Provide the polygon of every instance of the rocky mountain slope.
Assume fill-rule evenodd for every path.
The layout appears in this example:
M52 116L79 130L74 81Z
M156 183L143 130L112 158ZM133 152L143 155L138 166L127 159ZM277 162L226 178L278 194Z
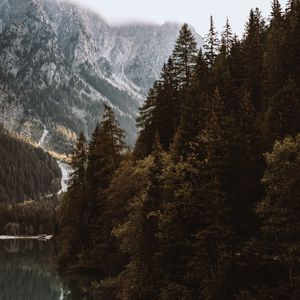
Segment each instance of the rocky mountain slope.
M45 126L49 132L44 143L48 149L62 152L67 151L81 129L88 135L101 118L104 102L114 108L122 128L125 129L127 142L132 145L136 138L135 120L137 112L154 80L158 78L162 65L171 53L181 24L167 23L163 25L135 24L120 26L111 26L100 17L71 3L54 0L0 0L0 122L10 129L18 132L37 142L43 134ZM203 43L201 37L195 33L200 47Z

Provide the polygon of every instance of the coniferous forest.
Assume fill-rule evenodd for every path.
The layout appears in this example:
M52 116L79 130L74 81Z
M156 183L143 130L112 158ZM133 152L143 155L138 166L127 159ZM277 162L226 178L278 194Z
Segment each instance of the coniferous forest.
M27 200L37 200L46 195L57 192L60 187L60 170L54 158L41 149L35 147L28 143L23 141L15 135L13 135L0 126L0 166L0 204L9 204L21 202Z
M232 32L228 19L221 34L216 32L212 16L205 49L199 50L188 24L182 26L173 53L163 67L160 80L155 82L137 120L140 131L134 151L127 150L123 142L123 134L110 107L106 106L103 119L96 127L91 138L87 140L83 133L79 136L72 158L73 173L69 188L59 209L59 232L57 238L58 262L63 273L92 272L99 275L89 288L96 299L112 299L111 292L117 300L185 300L202 299L209 300L299 299L300 291L300 90L300 0L289 0L286 10L282 9L278 0L273 0L270 21L266 24L259 9L251 10L241 40Z
M55 210L57 206L57 199L56 194L60 188L60 182L61 172L54 158L42 149L35 147L22 139L18 136L9 132L0 126L0 227L0 235L4 234L11 235L34 235L48 233L54 233L55 227Z

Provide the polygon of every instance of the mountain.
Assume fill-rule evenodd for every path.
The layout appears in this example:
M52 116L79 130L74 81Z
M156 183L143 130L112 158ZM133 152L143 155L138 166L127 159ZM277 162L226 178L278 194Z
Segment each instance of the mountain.
M44 142L47 149L62 152L68 151L81 129L89 135L103 112L103 103L110 105L115 111L121 126L126 132L126 140L129 145L133 145L136 138L135 118L148 90L159 76L162 65L171 53L181 25L174 23L167 23L162 25L146 24L129 24L121 26L112 26L99 16L72 3L53 0L0 0L0 122L8 128L28 137L37 143L46 127L49 133ZM202 38L195 32L200 47L204 44Z

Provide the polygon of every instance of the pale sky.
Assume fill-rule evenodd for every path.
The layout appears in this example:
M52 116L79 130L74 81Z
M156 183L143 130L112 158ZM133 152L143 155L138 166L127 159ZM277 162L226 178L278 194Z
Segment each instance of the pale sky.
M152 22L161 24L167 21L172 21L185 22L191 24L202 37L207 33L209 26L209 21L210 15L214 16L216 26L218 31L221 31L225 22L227 15L235 33L241 36L251 8L259 7L266 19L270 15L271 0L70 0L80 3L84 6L91 8L94 12L98 12L104 19L111 23L126 23L134 21L141 22ZM288 0L280 0L284 9Z

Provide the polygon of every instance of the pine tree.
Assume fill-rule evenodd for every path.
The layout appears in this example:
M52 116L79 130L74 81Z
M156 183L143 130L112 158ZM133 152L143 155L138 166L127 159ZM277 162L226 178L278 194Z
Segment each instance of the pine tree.
M300 125L299 121L300 111L300 93L294 78L288 78L285 85L273 96L270 102L269 109L266 116L267 120L267 126L268 130L267 133L272 142L276 139L281 139L289 135L293 135L294 136L300 132Z
M87 159L86 182L86 191L88 206L88 214L93 211L94 208L92 207L97 197L97 190L99 181L99 177L98 172L101 165L101 157L97 151L97 146L101 141L99 140L100 126L98 122L97 124L89 142L88 147ZM90 217L89 215L88 218Z
M174 64L176 75L178 82L180 88L184 87L185 89L190 83L193 69L196 63L197 51L197 44L195 38L192 33L190 27L185 23L182 27L179 33L179 36L175 44L175 47L173 51L172 57Z
M300 65L300 59L299 50L300 44L299 40L300 36L300 2L297 0L293 1L291 0L288 4L288 10L286 16L286 23L287 25L285 35L285 55L283 58L286 63L286 69L290 75L297 79L299 85ZM286 55L287 52L290 55Z
M229 56L232 45L234 41L234 39L231 27L229 21L228 17L226 20L226 25L225 23L224 29L221 36L221 48L224 47L226 55L227 56Z
M242 96L243 90L242 88L244 80L245 68L244 64L245 64L243 55L242 50L242 45L241 41L238 40L237 36L233 36L233 42L231 48L230 55L228 58L228 62L231 76L234 89L239 95L239 100Z
M140 111L140 116L137 120L138 126L142 128L135 150L135 157L142 158L151 153L151 146L154 142L154 139L157 133L163 149L168 150L173 140L181 119L181 110L189 89L192 83L192 78L197 62L197 44L191 30L185 23L179 32L179 36L176 42L172 56L163 67L160 81L155 83L153 89L151 89L144 107Z
M121 289L119 293L119 298L124 299L132 299L149 300L158 298L159 274L159 267L156 261L156 253L159 246L157 237L158 229L158 218L160 202L160 176L162 168L162 161L163 151L156 137L156 144L152 155L143 160L138 162L135 168L134 175L138 183L138 188L136 196L132 199L129 208L128 221L114 229L114 233L120 241L121 247L129 254L130 261L123 272L120 275L118 280L121 281Z
M108 212L109 208L107 204L107 189L108 189L114 174L120 165L125 147L123 140L124 136L123 130L120 129L115 117L113 110L109 106L105 105L105 111L101 123L96 129L94 135L97 133L95 140L94 146L91 150L89 158L90 158L88 167L89 173L88 182L93 190L97 191L92 194L93 198L88 198L88 212L87 210L90 244L90 259L89 266L100 270L105 273L109 273L111 270L109 264L109 252L110 247L114 247L114 241L111 235L112 225Z
M87 229L85 219L85 214L87 207L85 196L86 196L86 167L87 157L86 140L84 134L80 133L77 143L72 156L71 166L73 170L68 191L64 196L62 205L60 211L60 222L61 226L58 238L59 242L59 263L62 268L68 268L76 266L79 267L85 263L86 257L86 241ZM78 260L78 256L82 257L84 261L83 262Z
M181 107L181 100L179 96L178 89L178 80L176 77L176 71L173 59L169 57L168 63L163 67L161 77L162 88L160 93L157 99L157 109L156 113L158 121L157 124L156 133L159 137L159 141L164 150L168 150L170 146L173 141L174 136L180 121ZM153 142L154 145L154 139Z
M206 131L201 136L197 146L204 153L202 182L203 206L203 224L196 234L196 239L194 243L194 247L197 251L193 260L195 271L193 272L197 278L202 278L200 290L201 290L201 296L205 299L232 299L236 289L234 280L235 272L234 263L235 259L233 227L233 206L236 199L236 195L232 191L231 185L234 184L235 157L232 149L235 138L235 131L232 126L233 120L226 115L225 110L224 103L217 89L212 99L210 116ZM210 273L206 272L209 267Z
M284 46L285 42L285 25L283 16L281 6L278 0L274 0L272 4L272 8L270 25L268 30L268 34L265 42L264 65L264 80L263 82L265 102L264 105L267 106L271 104L269 102L274 94L282 87L282 80L286 75L286 71L284 66L285 48Z
M255 236L258 229L258 221L254 213L255 206L261 198L263 193L260 181L262 175L264 163L261 155L262 149L260 142L261 135L256 123L256 112L250 98L250 95L246 92L240 102L238 116L236 120L236 127L237 131L236 136L235 160L237 161L235 173L234 186L232 193L236 194L236 201L233 206L234 212L234 229L236 237L236 242L239 248L243 248L248 241Z
M266 196L258 206L257 211L263 222L262 228L264 248L261 260L264 265L272 276L272 282L266 279L268 288L267 293L269 297L284 298L292 299L298 295L300 290L299 287L300 278L299 267L299 253L300 249L298 239L300 226L299 222L300 218L299 195L299 170L300 136L293 138L287 138L280 142L276 142L271 153L266 154L267 166L263 179L263 183L266 189ZM265 288L259 287L263 290Z
M263 63L263 47L264 27L264 23L262 18L261 13L258 8L254 10L251 10L248 22L246 25L246 31L244 36L243 45L243 52L245 63L244 83L243 88L245 90L250 94L251 101L253 102L256 111L260 112L263 106L262 99L262 85Z
M207 115L210 90L210 80L207 63L200 49L192 79L192 85L182 106L181 120L174 139L174 144L172 148L173 155L178 157L181 156L187 158L190 149L189 144L193 142L200 132L204 129Z
M160 82L156 81L153 86L149 91L147 98L144 104L140 109L139 113L139 117L137 119L137 125L140 130L140 133L138 138L136 144L134 151L134 157L137 159L142 159L151 153L152 146L157 128L157 124L158 122L156 114L158 103L158 95L161 94L162 85ZM163 68L168 68L165 64Z
M206 43L204 47L206 51L206 57L209 67L212 67L214 64L215 59L218 53L219 43L215 26L213 18L213 16L211 16L210 19L210 26L209 33L206 35L205 40Z
M227 114L234 113L238 110L237 109L239 99L239 95L237 89L235 89L230 67L230 63L229 59L232 45L233 45L233 37L231 32L231 28L229 24L229 20L227 18L226 24L224 28L224 32L222 34L222 38L219 49L219 53L216 59L215 58L215 63L212 70L214 80L225 105L225 109Z

